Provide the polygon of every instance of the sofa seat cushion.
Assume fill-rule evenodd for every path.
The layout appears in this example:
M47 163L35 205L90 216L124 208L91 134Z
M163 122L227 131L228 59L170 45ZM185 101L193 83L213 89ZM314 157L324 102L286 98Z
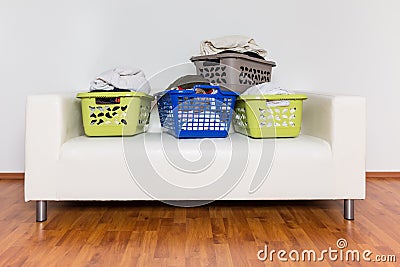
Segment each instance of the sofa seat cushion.
M216 139L178 139L166 133L148 133L130 137L91 137L81 136L71 139L63 144L58 162L61 172L55 175L57 181L57 194L60 199L83 200L125 200L148 199L213 199L217 198L228 199L303 199L336 198L334 193L333 164L331 147L325 140L303 134L296 138L268 139L252 139L237 133L230 134L228 138Z

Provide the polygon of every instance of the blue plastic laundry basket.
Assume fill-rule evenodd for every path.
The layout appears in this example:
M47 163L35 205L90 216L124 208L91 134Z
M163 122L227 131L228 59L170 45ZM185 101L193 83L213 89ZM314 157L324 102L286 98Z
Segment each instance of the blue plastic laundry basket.
M236 99L238 94L234 92L221 91L219 86L201 85L196 85L193 89L179 90L170 90L156 94L159 114L161 125L171 134L179 138L225 138L228 134ZM202 89L208 92L213 91L209 94L196 94L196 89Z

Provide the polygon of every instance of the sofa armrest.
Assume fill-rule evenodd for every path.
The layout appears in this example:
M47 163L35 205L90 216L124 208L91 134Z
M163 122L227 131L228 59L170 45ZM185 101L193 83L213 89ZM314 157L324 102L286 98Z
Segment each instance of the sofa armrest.
M365 98L356 96L328 95L304 92L308 96L308 100L304 101L302 133L318 137L327 141L331 146L337 187L348 188L348 195L352 196L353 187L360 188L358 198L365 198L365 166L366 144L366 105Z
M83 135L80 101L75 98L75 94L72 93L68 94L46 95L38 95L28 96L26 104L26 122L25 145L25 196L26 200L32 200L31 196L36 195L36 192L32 192L32 188L40 188L40 184L44 188L55 187L55 177L50 183L46 176L47 173L51 173L58 161L62 145L68 140L77 136ZM34 187L29 186L33 179L35 183ZM51 190L51 192L56 192L56 190Z
M351 143L356 144L360 147L365 147L366 118L365 101L364 97L352 96L330 95L302 92L308 96L308 100L304 101L302 129L302 133L318 137L327 141L333 147L341 141L352 140Z
M51 157L57 160L62 144L68 140L83 134L83 128L82 123L80 101L75 98L75 94L60 94L58 95L38 95L28 96L26 106L26 152L29 156L30 152L48 154L44 157Z

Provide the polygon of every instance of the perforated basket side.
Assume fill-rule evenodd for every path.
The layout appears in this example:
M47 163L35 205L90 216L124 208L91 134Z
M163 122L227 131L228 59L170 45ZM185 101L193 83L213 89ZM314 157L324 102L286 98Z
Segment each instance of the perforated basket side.
M190 60L195 64L197 73L201 75L212 83L221 85L224 89L228 89L237 92L242 92L253 85L271 81L272 71L272 67L275 66L275 62L263 61L257 59L253 59L247 56L231 56L213 56L207 57L203 56L199 57L194 57Z
M174 129L173 114L173 104L171 99L170 94L167 93L160 97L160 98L157 102L158 111L161 125L162 127L173 130Z
M297 99L284 101L288 104L287 105L281 106L271 106L267 104L269 100L261 99L246 99L248 100L238 99L235 109L236 114L234 120L234 125L235 131L249 136L255 138L294 137L298 136L301 128L302 114L302 100Z
M224 137L227 136L234 106L236 98L236 94L231 94L227 95L219 93L215 95L187 94L184 92L173 92L168 92L159 99L158 104L160 117L160 121L163 127L169 130L168 132L180 138Z
M101 95L91 94L87 96L83 94L79 96L82 100L82 117L84 126L85 134L89 136L113 136L132 135L140 133L144 131L144 127L148 123L150 114L151 104L152 97L142 96L129 96L115 97L114 93L106 94L101 92Z

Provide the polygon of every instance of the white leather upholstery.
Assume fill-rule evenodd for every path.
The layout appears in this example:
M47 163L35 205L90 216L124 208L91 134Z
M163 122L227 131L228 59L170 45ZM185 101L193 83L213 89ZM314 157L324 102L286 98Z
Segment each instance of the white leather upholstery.
M167 134L160 133L161 129L156 108L151 115L151 124L147 133L131 137L121 138L110 137L92 138L84 136L80 114L80 103L73 94L63 95L41 95L31 96L27 98L25 196L26 201L33 200L139 200L152 198L141 189L133 177L152 179L162 178L185 187L198 186L207 181L211 183L226 172L228 166L244 166L240 170L242 177L235 187L221 198L228 199L365 199L365 100L360 97L332 96L307 93L309 99L304 102L302 134L297 138L260 140L252 139L232 132L227 139L211 139L212 144L200 139L179 140ZM268 161L273 158L273 163L266 181L254 192L250 192L250 184L260 164L268 163L263 159L260 163L260 155L262 151L266 152ZM178 164L193 164L202 157L201 153L214 155L209 165L203 172L188 174L171 165ZM212 196L205 192L194 196L186 192L173 195L166 193L161 199L208 199ZM243 151L246 157L233 156L233 151ZM171 164L171 158L179 157L179 153L187 159L181 159Z

